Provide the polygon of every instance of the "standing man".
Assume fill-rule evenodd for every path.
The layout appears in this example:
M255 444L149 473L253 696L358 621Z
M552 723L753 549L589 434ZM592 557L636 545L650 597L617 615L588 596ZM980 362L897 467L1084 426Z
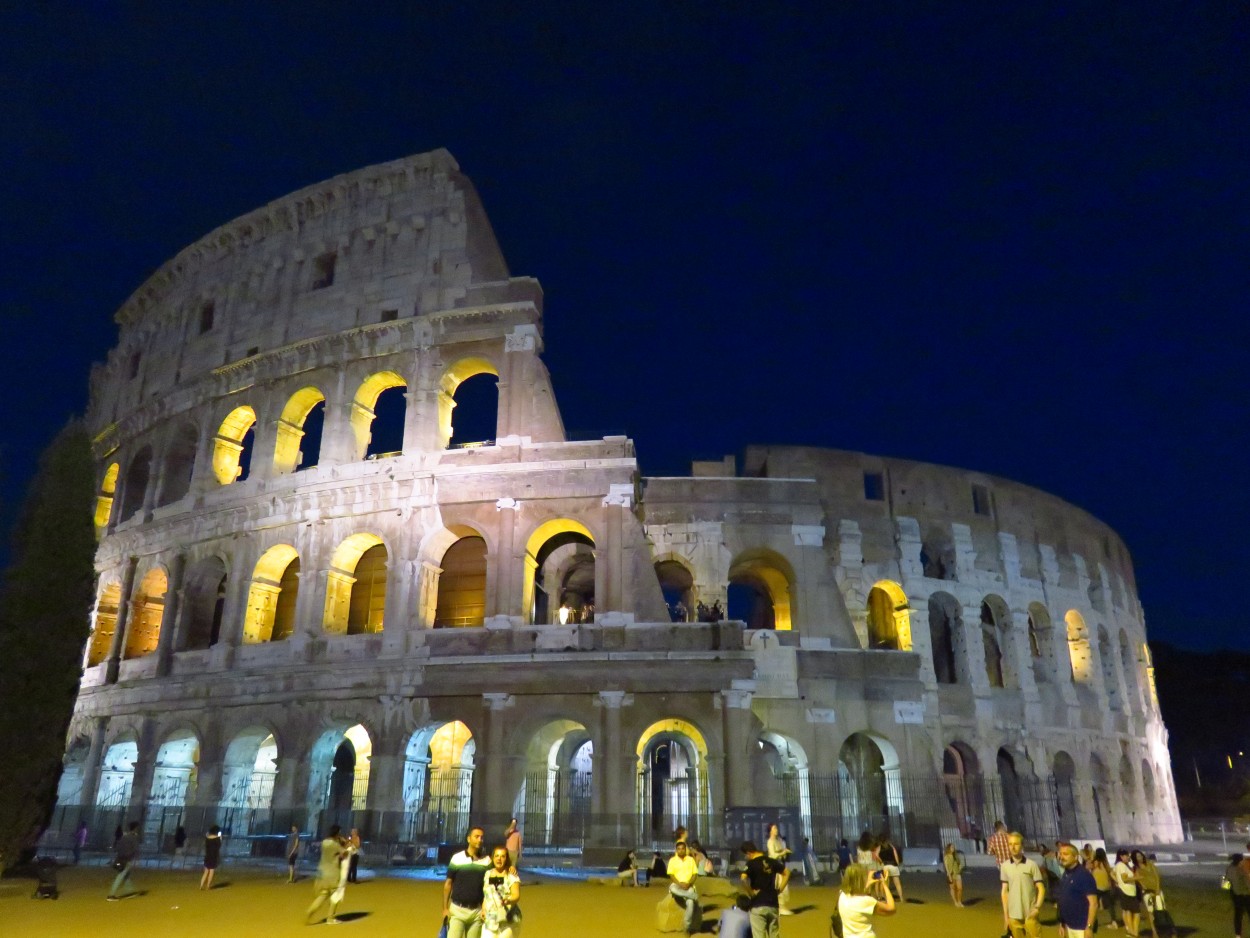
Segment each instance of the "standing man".
M490 859L482 850L484 831L479 827L473 827L468 831L466 849L456 853L449 862L443 892L443 914L448 922L448 938L480 938L483 923L481 913L484 896L485 874L490 865Z
M1092 933L1098 909L1097 886L1092 875L1081 862L1077 849L1071 843L1061 842L1058 846L1058 857L1062 870L1056 889L1057 908L1061 935L1067 938L1084 938Z
M739 848L747 859L746 870L742 875L750 897L749 912L752 938L779 938L779 893L788 883L790 872L784 862L764 855L752 841L744 841Z
M702 927L702 912L695 886L695 881L698 875L698 867L694 857L689 854L686 840L679 840L675 846L675 854L667 863L667 874L670 880L669 892L679 906L683 907L684 917L683 922L686 935L692 935Z
M296 879L296 873L300 844L300 833L297 825L292 824L286 839L286 854L288 869L288 883L294 883Z
M314 886L314 900L306 912L306 923L320 907L324 903L329 903L329 911L325 924L338 924L335 914L338 902L334 897L340 883L341 875L341 861L346 855L346 849L340 836L341 830L340 825L332 825L325 839L321 842L320 855Z
M1003 822L999 819L994 826L994 832L986 843L986 852L993 856L997 865L1001 867L1010 855L1008 840L1008 833Z
M1007 836L1009 855L1000 867L1001 894L1005 929L1012 938L1040 938L1039 917L1045 894L1044 878L1040 869L1034 861L1024 856L1022 834L1013 832Z
M107 896L109 902L139 894L134 890L131 875L132 868L138 857L140 840L138 822L131 822L127 831L117 842L114 866L118 871ZM129 891L123 894L118 894L123 885L130 885Z
M505 846L508 852L511 869L515 871L518 867L522 849L522 836L519 830L517 818L512 818L505 832Z

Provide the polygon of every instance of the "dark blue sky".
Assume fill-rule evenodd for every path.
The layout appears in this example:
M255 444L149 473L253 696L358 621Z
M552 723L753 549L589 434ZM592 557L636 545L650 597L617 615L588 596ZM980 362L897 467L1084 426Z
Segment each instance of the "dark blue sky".
M0 258L0 315L8 348L0 442L6 513L54 429L85 406L87 371L115 342L114 312L159 264L217 225L303 186L362 166L443 145L477 184L513 273L538 276L546 290L547 359L568 429L582 435L629 432L647 474L686 472L690 457L715 457L754 442L826 445L977 468L1039 486L1082 506L1118 529L1133 554L1151 635L1194 648L1250 647L1250 626L1234 601L1250 563L1245 319L1250 272L1250 18L1241 4L928 4L691 4L687 3L388 4L30 4L0 13Z

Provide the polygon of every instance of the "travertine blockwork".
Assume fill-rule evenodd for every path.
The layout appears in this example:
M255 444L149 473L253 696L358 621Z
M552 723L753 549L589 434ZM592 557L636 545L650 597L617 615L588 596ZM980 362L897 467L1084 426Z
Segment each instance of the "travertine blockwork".
M972 472L833 450L752 447L740 476L732 460L698 465L692 478L641 478L630 439L567 441L542 355L542 295L534 279L510 277L477 196L448 153L437 151L347 174L279 200L213 232L164 265L119 311L120 342L92 377L91 419L99 465L99 593L61 789L61 803L117 807L149 819L198 806L204 818L228 812L237 831L350 818L377 838L417 844L454 836L471 815L496 822L518 813L530 844L640 844L665 838L678 822L720 842L725 808L788 806L820 847L869 827L920 843L974 836L999 817L1037 837L1177 838L1178 819L1143 622L1128 555L1115 533L1079 509L1023 485ZM459 437L467 381L496 383L493 439L467 446Z

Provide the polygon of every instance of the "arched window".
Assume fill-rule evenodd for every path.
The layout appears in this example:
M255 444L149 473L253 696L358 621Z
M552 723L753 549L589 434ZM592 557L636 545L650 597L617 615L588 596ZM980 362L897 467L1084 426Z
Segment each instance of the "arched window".
M1005 603L1000 597L992 596L986 598L981 604L980 621L984 653L984 658L987 681L992 688L1003 688L1015 686L1015 675L1009 659L1004 656L1003 647L1006 641L1010 615Z
M145 656L155 651L158 645L168 583L166 573L161 568L153 568L143 577L132 605L132 619L127 628L126 642L123 658L130 659Z
M94 624L89 645L86 666L91 667L98 665L107 660L115 634L120 602L120 586L116 581L105 584L100 590L95 611Z
M224 608L227 574L225 566L221 559L213 557L198 561L188 569L185 580L185 629L180 650L197 650L209 648L219 641Z
M527 541L526 577L523 589L523 602L531 623L543 624L582 622L592 621L595 613L595 571L594 540L586 526L571 519L554 519L539 526Z
M175 503L187 495L190 489L198 442L198 431L193 425L183 424L171 435L165 455L158 502L161 506Z
M151 448L145 445L134 455L129 464L122 488L122 501L118 517L122 521L128 520L143 509L147 487L150 481L152 454Z
M119 472L119 465L115 462L110 464L106 470L102 479L96 501L96 508L94 520L97 537L102 536L106 531L111 519L115 493Z
M396 372L384 371L370 376L362 383L353 400L350 421L356 445L355 459L376 458L401 453L403 446L404 425L406 418L406 383Z
M748 629L792 630L792 602L794 575L788 562L773 551L758 549L745 552L735 558L729 569L727 597L728 618L745 622Z
M1054 656L1053 629L1048 611L1041 603L1033 602L1028 609L1028 627L1029 647L1035 683L1040 684L1051 683L1054 672Z
M236 408L223 420L213 441L213 472L221 486L245 480L249 477L254 438L255 412L250 406L243 405Z
M868 648L911 651L910 607L900 584L884 580L879 582L869 591L867 607Z
M493 441L496 432L498 404L497 382L498 370L494 364L483 358L470 357L458 361L449 367L440 380L439 409L439 434L441 447ZM453 411L458 413L453 420Z
M1065 615L1067 638L1073 681L1079 684L1089 684L1093 679L1092 662L1092 654L1090 646L1088 629L1082 616L1077 610L1071 609Z
M300 563L297 552L289 545L276 545L265 552L257 563L250 586L243 630L243 644L249 644L282 640L293 634L296 602L298 594Z
M930 636L936 682L940 684L954 684L959 682L961 670L956 654L956 640L961 634L962 623L961 608L957 600L948 593L935 593L929 597L928 606Z
M1076 770L1074 761L1067 752L1059 751L1054 756L1052 769L1060 836L1069 839L1077 837L1080 826L1076 806L1075 783Z
M326 632L353 634L382 631L386 601L387 551L377 535L362 533L350 536L339 546L332 559L327 580L327 592L323 623Z
M685 565L678 561L669 559L657 562L654 566L661 590L671 621L678 622L694 621L695 600L693 575Z
M433 626L437 628L480 626L484 621L486 601L487 549L483 538L474 534L461 537L448 547L442 558L438 583L436 611Z
M275 474L287 473L317 465L320 456L321 432L324 420L325 397L317 387L308 386L297 391L287 402L278 421L274 463Z

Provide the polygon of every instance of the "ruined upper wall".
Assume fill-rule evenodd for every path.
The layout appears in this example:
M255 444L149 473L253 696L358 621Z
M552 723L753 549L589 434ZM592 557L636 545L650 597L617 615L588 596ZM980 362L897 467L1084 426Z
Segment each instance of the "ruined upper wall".
M990 474L915 461L824 448L749 446L744 467L745 474L778 478L809 478L817 481L828 518L856 520L864 534L865 562L874 563L893 557L896 548L893 518L910 517L919 521L921 536L936 555L943 550L952 523L969 526L979 559L999 556L998 533L1014 535L1019 549L1022 576L1031 579L1044 579L1042 547L1054 548L1060 582L1074 589L1081 578L1076 559L1080 557L1091 575L1100 564L1136 592L1130 555L1116 532L1084 510L1036 488ZM880 492L869 492L874 479L880 479Z
M448 152L440 149L347 173L283 197L218 228L178 254L151 276L118 311L119 343L93 375L93 395L125 400L134 407L223 366L312 338L372 324L448 310L513 302L529 302L541 310L541 290L531 278L512 279L475 189Z

